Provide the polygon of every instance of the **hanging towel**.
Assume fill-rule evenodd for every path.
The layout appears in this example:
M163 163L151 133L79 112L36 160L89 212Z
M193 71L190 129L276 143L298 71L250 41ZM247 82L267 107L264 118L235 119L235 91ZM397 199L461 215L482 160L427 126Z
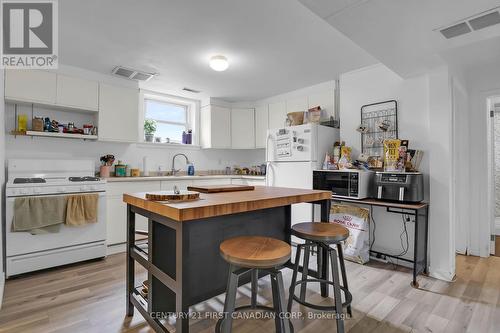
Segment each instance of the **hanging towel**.
M65 224L71 226L80 226L88 224L97 222L98 198L98 194L85 194L81 195L76 195L68 196L66 215L66 219Z
M24 231L28 231L33 234L42 234L59 232L61 224L65 222L66 218L66 197L62 196L49 196L45 197L23 197L15 198L14 205L14 215L12 225L12 231L17 232Z

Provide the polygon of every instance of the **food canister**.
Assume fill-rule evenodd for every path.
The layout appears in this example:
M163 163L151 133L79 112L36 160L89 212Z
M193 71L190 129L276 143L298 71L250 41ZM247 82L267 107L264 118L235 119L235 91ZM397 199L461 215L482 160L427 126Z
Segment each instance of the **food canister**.
M115 164L115 177L126 177L127 170L127 166L123 164L122 165L120 160L116 166Z
M140 169L136 168L132 168L131 171L131 177L139 177L140 175Z

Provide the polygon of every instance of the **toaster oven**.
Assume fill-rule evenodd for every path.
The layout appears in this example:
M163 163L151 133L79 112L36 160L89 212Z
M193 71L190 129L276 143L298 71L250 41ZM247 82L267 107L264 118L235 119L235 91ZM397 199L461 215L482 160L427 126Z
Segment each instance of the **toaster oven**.
M330 190L334 196L343 198L358 199L363 199L369 197L370 193L369 189L372 182L374 173L370 171L360 170L318 170L313 172L313 189L324 190Z

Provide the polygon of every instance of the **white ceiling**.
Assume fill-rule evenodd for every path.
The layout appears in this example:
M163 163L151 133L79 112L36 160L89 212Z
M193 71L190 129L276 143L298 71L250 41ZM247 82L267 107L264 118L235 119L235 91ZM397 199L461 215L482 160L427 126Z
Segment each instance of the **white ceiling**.
M340 31L395 72L404 77L425 73L428 69L443 63L449 63L466 67L476 65L480 62L500 61L500 49L499 45L500 25L494 26L449 40L445 39L437 30L451 25L465 18L476 15L492 8L500 6L500 0L312 0L299 0L305 5L335 28Z
M158 77L146 83L145 88L175 93L184 87L201 90L204 95L232 101L251 101L334 79L341 73L375 63L374 58L295 0L181 0L171 1L149 0L145 1L129 0L65 0L59 2L60 63L109 74L115 64L158 73ZM220 53L229 57L230 67L226 72L214 72L207 65L209 56Z

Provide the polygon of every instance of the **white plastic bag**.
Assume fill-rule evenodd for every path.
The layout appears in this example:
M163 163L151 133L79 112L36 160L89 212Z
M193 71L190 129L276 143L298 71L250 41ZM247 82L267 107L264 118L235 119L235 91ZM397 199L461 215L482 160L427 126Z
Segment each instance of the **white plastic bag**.
M355 206L341 205L332 205L330 213L330 222L337 223L349 229L350 235L344 244L344 258L361 264L363 264L369 261L369 210Z

